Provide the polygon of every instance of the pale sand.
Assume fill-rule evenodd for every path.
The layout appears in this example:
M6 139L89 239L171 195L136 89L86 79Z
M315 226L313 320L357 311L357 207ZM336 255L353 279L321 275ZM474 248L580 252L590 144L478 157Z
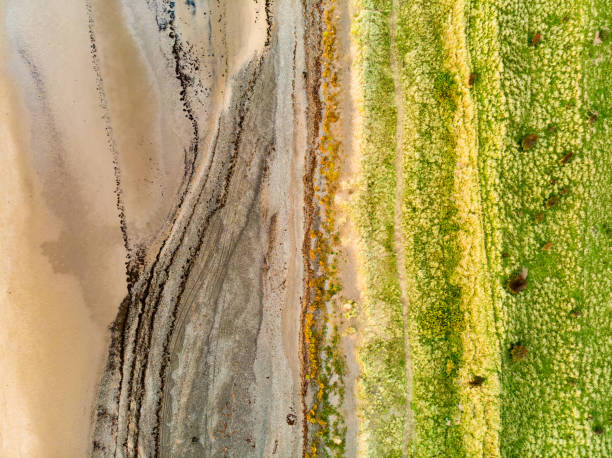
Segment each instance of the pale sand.
M88 445L91 408L107 348L106 329L125 293L124 264L125 257L114 200L112 163L108 154L95 91L95 78L90 69L87 23L84 12L64 2L28 4L0 2L0 151L2 204L0 214L3 236L0 241L0 354L2 371L0 377L0 455L10 457L83 457Z

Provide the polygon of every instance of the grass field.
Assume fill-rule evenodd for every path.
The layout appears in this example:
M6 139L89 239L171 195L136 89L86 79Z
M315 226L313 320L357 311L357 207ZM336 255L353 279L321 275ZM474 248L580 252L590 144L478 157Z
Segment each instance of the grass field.
M610 456L612 452L612 47L612 2L606 0L578 1L428 1L354 0L353 38L357 47L363 126L360 134L361 188L356 206L365 276L362 344L359 356L363 369L361 384L363 452L370 456Z

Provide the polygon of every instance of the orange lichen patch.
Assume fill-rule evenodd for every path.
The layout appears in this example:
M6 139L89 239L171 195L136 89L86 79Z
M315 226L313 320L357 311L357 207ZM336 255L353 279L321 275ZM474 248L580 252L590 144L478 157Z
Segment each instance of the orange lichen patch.
M344 434L343 421L339 412L329 399L333 396L342 404L343 394L341 374L334 373L338 352L337 329L330 324L330 313L335 306L336 297L341 288L337 273L337 257L339 241L335 218L334 201L338 185L341 144L334 133L339 129L338 93L339 89L338 72L335 65L338 56L336 31L335 0L327 0L324 5L323 15L324 29L322 36L321 80L320 95L322 104L321 131L317 152L313 191L313 214L318 227L310 231L311 247L309 253L310 260L309 301L306 306L304 329L304 338L307 355L307 370L305 376L314 395L312 403L306 411L306 419L309 429L304 456L314 457L321 453L325 454L331 447L337 448L339 444L328 441L330 436L338 437Z

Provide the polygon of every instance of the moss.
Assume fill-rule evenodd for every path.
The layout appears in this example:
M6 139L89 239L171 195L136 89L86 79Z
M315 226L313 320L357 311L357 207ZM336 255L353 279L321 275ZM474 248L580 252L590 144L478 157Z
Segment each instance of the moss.
M430 338L447 338L452 334L457 334L461 331L463 322L461 310L459 308L459 303L461 295L461 288L451 284L448 287L443 301L436 302L425 308L420 312L419 321L420 331L423 336Z
M527 356L528 352L527 348L523 345L519 343L517 343L512 346L510 350L510 354L513 362L520 362L524 360Z
M433 79L434 83L433 97L438 103L452 111L456 110L458 96L457 87L453 74L448 71L440 71L435 74Z

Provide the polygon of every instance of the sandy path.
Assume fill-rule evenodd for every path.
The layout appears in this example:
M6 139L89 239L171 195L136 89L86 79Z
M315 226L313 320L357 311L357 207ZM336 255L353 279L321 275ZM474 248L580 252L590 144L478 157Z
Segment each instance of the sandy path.
M408 333L409 305L407 294L406 261L404 242L402 234L404 222L403 214L404 196L404 178L403 174L404 166L403 125L405 118L403 97L404 91L401 75L402 56L398 56L398 49L396 45L396 40L399 0L393 0L390 22L391 42L391 66L393 74L395 106L397 107L396 136L396 156L395 163L396 183L394 215L394 237L397 262L397 272L403 311L406 364L407 403L406 436L404 453L407 453L411 437L414 433L414 422L410 398L412 391L412 372L410 360L410 345Z
M337 28L341 59L337 62L342 87L340 105L342 125L340 135L342 146L342 160L340 166L339 189L336 196L337 217L341 243L341 257L339 263L339 276L342 286L342 296L348 302L352 301L357 309L363 298L363 279L360 272L358 238L357 232L351 217L351 208L357 188L357 178L360 172L359 137L361 119L357 109L359 95L357 76L353 71L355 55L354 43L351 39L351 29L353 12L351 2L336 2L338 14ZM359 428L357 384L361 369L356 356L357 348L359 344L359 323L357 319L346 320L343 316L342 334L343 332L342 346L347 366L347 375L343 378L347 395L343 408L345 422L347 427L346 438L346 456L357 456L359 448L358 444ZM343 315L347 310L342 309L339 314Z

